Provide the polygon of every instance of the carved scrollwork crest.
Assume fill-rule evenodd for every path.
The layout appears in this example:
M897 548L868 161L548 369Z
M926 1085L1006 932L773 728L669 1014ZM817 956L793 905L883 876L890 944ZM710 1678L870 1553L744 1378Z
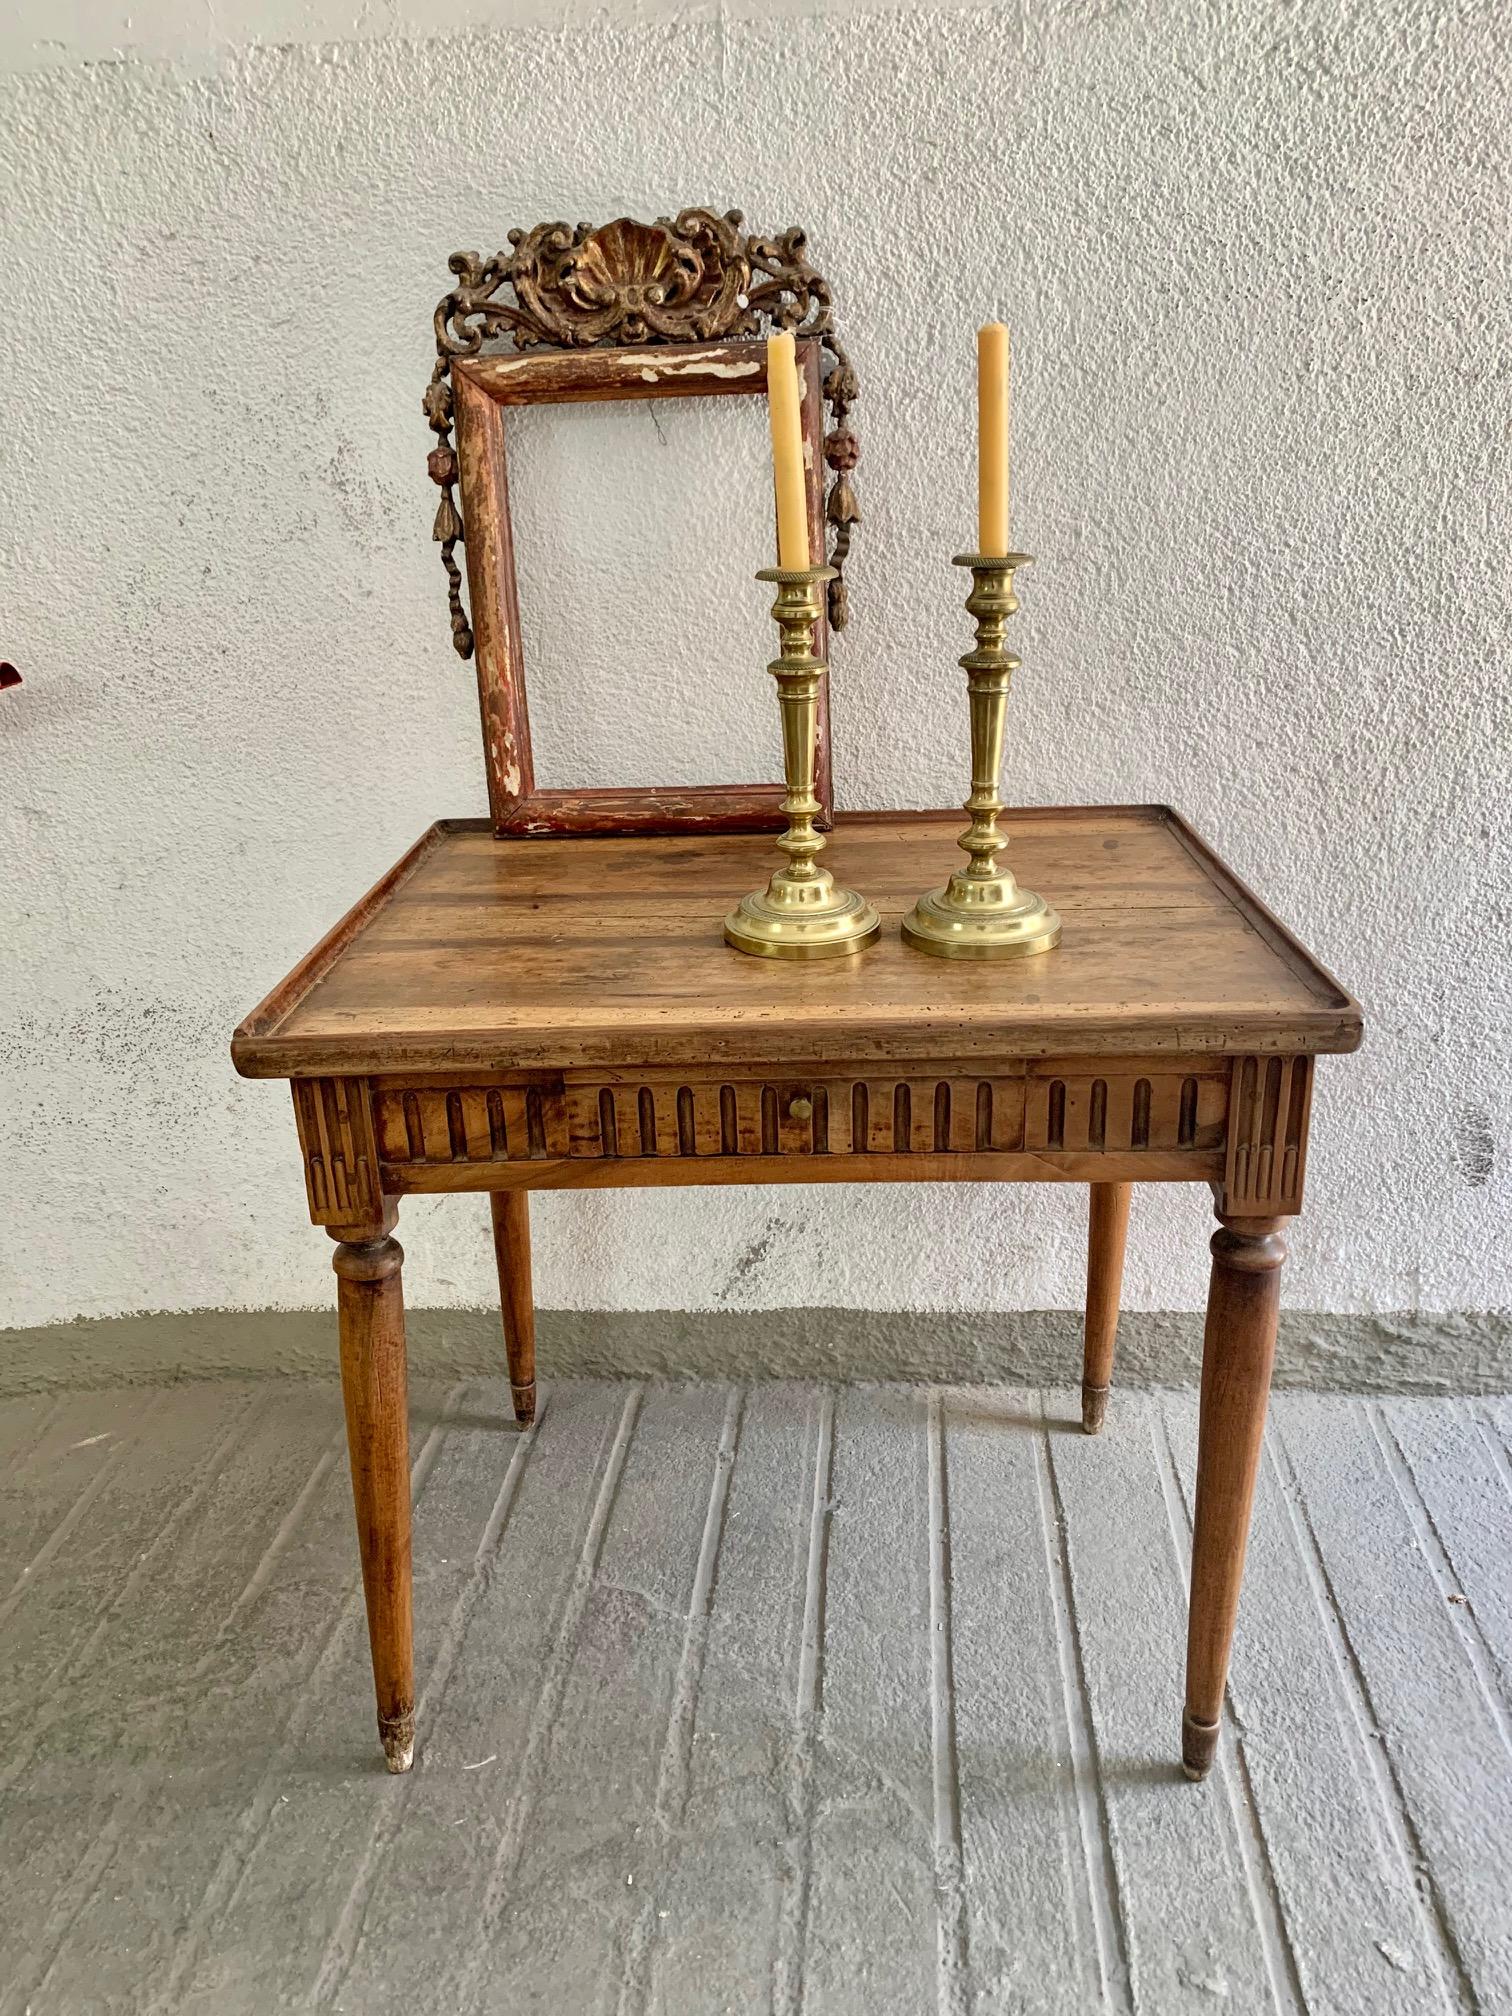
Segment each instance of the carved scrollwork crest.
M453 549L466 537L454 493L458 470L452 438L451 362L497 343L568 348L757 337L768 326L819 339L828 360L822 390L829 414L823 453L834 476L825 505L831 533L830 563L842 571L830 585L830 621L843 629L848 611L843 569L859 514L851 479L860 449L847 417L858 390L855 374L834 332L830 288L808 260L806 235L796 226L773 238L744 233L741 213L691 208L648 225L624 216L602 227L553 223L508 232L508 253L453 253L448 264L456 282L434 311L437 359L422 406L437 443L428 459L429 474L442 490L433 531L448 578L453 642L465 659L474 649Z

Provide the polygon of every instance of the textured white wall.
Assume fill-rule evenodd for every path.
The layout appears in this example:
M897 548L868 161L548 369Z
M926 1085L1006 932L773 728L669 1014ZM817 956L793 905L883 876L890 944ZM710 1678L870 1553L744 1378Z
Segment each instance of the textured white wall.
M452 39L424 39L420 10L367 12L356 40L337 6L289 7L283 46L218 47L215 17L164 2L128 33L106 8L83 27L26 19L0 45L1 648L28 681L1 699L0 1324L139 1309L325 1302L328 1243L306 1224L286 1093L234 1078L225 1051L232 1023L433 816L483 808L472 674L449 650L418 399L448 251L498 245L510 223L737 203L762 227L806 223L864 384L853 629L835 652L838 775L848 804L946 803L961 795L959 581L947 561L970 531L970 329L998 311L1016 331L1016 528L1033 551L1007 788L1025 801L1174 799L1364 999L1368 1049L1323 1069L1310 1193L1286 1292L1302 1309L1480 1308L1508 1303L1511 818L1507 682L1508 37L1493 3L1024 5L1011 12L617 8L587 24L482 29L490 9L456 0ZM522 565L549 779L730 774L771 748L766 599L753 582L768 511L757 410L640 409L532 417L521 446ZM869 1190L598 1195L539 1203L538 1296L548 1306L1036 1307L1077 1299L1082 1235L1077 1192ZM1147 1193L1130 1252L1131 1305L1188 1308L1203 1294L1206 1215L1197 1195ZM406 1206L412 1298L469 1304L493 1293L480 1203ZM576 667L564 606L600 614ZM690 612L675 649L658 613L668 591ZM638 680L611 615L624 594Z

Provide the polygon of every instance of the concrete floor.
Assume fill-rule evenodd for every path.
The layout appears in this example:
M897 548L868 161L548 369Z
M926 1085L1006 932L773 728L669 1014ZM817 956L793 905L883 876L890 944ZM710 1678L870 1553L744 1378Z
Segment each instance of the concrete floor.
M1194 1398L1120 1393L1101 1442L1079 1435L1069 1392L555 1383L533 1436L513 1433L499 1381L414 1395L419 1758L407 1780L384 1775L375 1738L335 1387L266 1380L9 1400L0 1420L0 2011L453 2012L1027 2012L1512 2012L1512 1402L1279 1397L1272 1417L1221 1765L1204 1788L1176 1773Z

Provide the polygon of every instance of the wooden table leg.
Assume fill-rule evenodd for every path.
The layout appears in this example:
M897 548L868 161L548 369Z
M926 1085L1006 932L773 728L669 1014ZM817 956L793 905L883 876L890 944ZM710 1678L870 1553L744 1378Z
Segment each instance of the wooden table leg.
M533 1421L536 1409L534 1307L533 1302L528 1191L520 1190L490 1192L494 1244L500 1289L502 1319L515 1415L522 1427Z
M340 1357L351 1471L380 1735L389 1771L397 1773L410 1769L414 1739L414 1704L411 1577L411 1511L407 1416L407 1371L401 1277L403 1250L389 1234L392 1214L363 1236L339 1242L332 1262L339 1279Z
M1210 1769L1216 1749L1276 1344L1281 1266L1286 1256L1281 1218L1241 1219L1219 1213L1221 1229L1211 1238L1212 1265L1204 1344L1182 1752L1186 1776L1200 1780Z
M1089 1187L1089 1226L1082 1396L1082 1426L1088 1435L1099 1433L1104 1423L1113 1366L1128 1223L1133 1186L1128 1183L1092 1183Z

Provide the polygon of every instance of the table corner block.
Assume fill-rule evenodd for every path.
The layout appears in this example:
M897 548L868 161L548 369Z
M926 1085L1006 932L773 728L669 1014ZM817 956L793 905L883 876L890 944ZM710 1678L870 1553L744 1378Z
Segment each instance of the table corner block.
M1310 1054L1237 1056L1232 1060L1228 1126L1224 1174L1216 1199L1221 1214L1243 1217L1281 1217L1297 1215L1302 1203L1315 1062Z
M348 1230L371 1226L385 1214L374 1130L371 1088L365 1077L293 1078L291 1087L311 1221L341 1237Z

